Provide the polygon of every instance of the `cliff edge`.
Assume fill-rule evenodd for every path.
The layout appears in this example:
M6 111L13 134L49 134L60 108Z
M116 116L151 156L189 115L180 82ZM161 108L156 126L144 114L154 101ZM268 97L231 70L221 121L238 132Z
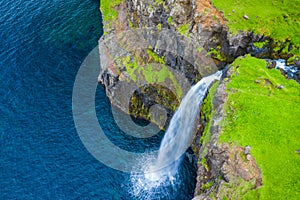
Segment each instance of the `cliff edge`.
M166 128L181 100L193 84L197 82L203 77L223 68L241 56L250 55L257 58L267 58L271 59L284 58L299 68L299 47L297 27L299 12L293 9L287 11L285 3L282 11L270 14L270 18L266 17L258 1L247 4L237 1L230 1L188 0L102 0L100 8L103 16L104 34L99 40L101 67L98 81L105 86L106 93L112 104L135 118L141 118L154 122L162 128ZM228 83L233 76L238 76L234 70L240 65L236 64L234 69L230 68L225 79L211 90L201 111L199 130L195 135L192 147L198 159L198 170L197 185L195 191L195 199L206 199L239 198L250 192L256 199L260 193L255 192L263 183L264 172L260 170L261 158L256 162L250 151L253 147L245 142L240 143L230 139L219 142L222 130L229 130L227 126L222 126L222 122L226 121L228 108L234 109L234 105L227 105L233 102L227 97L239 90L228 87ZM279 29L268 28L271 21L286 24L297 28L288 32ZM281 3L268 1L263 4L266 11L272 10L272 6L280 7ZM253 81L257 84L263 82L268 86L274 84L274 80L266 81L259 76ZM256 6L258 12L254 15ZM291 6L296 2L290 1ZM262 23L263 27L256 25Z

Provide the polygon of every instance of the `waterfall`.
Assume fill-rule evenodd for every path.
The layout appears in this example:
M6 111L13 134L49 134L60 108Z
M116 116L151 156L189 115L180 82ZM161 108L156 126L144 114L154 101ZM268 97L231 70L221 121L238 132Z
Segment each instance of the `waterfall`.
M167 187L171 185L178 184L177 177L178 168L181 162L180 158L185 152L190 145L195 125L203 99L204 99L211 84L216 80L220 80L223 71L219 71L214 74L203 78L195 85L191 88L181 102L179 107L172 118L168 128L162 141L156 159L152 160L146 157L142 165L145 167L144 174L132 174L131 179L133 183L133 194L140 197L142 195L144 199L150 199L150 193L156 193L159 187ZM143 196L147 194L147 197Z
M203 78L195 85L191 88L181 102L179 107L172 118L170 122L169 126L161 143L159 150L157 159L153 165L149 167L149 169L146 173L150 174L149 179L155 179L160 178L161 174L162 169L166 167L171 163L179 159L182 154L186 151L190 144L192 138L196 120L199 113L199 109L206 94L211 84L216 80L220 80L221 74L222 76L222 71L219 71L214 74ZM168 168L168 175L176 174L178 166L181 163L177 161L175 165L172 165L172 169Z

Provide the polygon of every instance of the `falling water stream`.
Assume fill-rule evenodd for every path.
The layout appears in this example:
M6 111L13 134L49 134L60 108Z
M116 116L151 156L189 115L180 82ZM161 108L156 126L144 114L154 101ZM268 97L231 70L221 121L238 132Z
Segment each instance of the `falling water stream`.
M196 120L199 113L199 108L201 105L211 84L216 80L220 80L223 71L219 71L214 74L203 78L195 85L191 88L183 99L179 107L172 118L169 126L162 141L156 158L145 158L141 166L145 168L144 174L132 174L131 179L133 183L133 191L134 195L147 199L151 199L151 192L155 193L155 189L159 187L160 191L164 186L168 186L178 184L178 177L177 172L180 165L182 156L189 146L192 138Z
M51 1L42 0L38 1L26 0L7 1L1 0L0 33L2 41L0 45L0 138L0 144L1 148L0 161L1 174L0 179L1 186L0 199L141 199L192 199L196 174L191 154L185 152L189 144L198 110L204 96L212 81L219 78L220 73L205 78L195 85L183 100L171 123L159 150L154 156L145 154L145 158L140 161L144 173L134 173L130 174L110 168L93 157L87 150L78 136L74 122L72 110L72 92L77 73L85 57L97 44L102 32L101 15L99 11L99 1L77 1L71 0L61 1L57 0ZM148 150L152 151L157 150L163 131L150 138L135 138L122 131L115 122L110 103L102 87L98 86L95 99L97 118L102 127L105 134L116 146L129 151L141 154ZM114 153L109 149L103 149L102 154L106 157ZM286 66L283 61L278 60L277 65ZM125 114L120 111L118 115L123 119ZM293 69L294 74L299 73ZM96 79L98 71L94 74Z

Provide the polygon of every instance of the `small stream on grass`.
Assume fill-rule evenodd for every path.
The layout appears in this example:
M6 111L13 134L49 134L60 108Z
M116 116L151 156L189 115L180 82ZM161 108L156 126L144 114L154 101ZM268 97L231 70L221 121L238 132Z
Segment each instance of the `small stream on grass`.
M276 60L273 60L273 63L274 61L276 65L275 68L280 70L282 73L282 74L286 76L287 78L296 80L299 84L300 82L300 72L298 68L296 66L292 65L286 65L286 60L280 59Z

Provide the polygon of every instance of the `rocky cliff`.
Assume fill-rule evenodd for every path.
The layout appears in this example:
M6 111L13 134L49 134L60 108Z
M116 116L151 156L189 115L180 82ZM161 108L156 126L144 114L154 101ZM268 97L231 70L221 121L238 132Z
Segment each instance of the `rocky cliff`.
M191 85L200 80L202 76L210 74L225 65L230 46L227 39L227 32L222 15L212 7L210 2L206 1L145 1L101 1L101 7L105 34L100 40L101 71L98 81L105 85L107 94L113 104L136 117L141 117L149 120L151 119L162 127L166 125L159 122L169 120L181 99L189 89ZM150 109L155 104L160 106L155 106L155 114L151 114Z
M105 85L107 94L113 104L136 117L140 117L150 120L151 116L155 122L161 126L166 126L159 121L168 121L180 101L191 85L200 80L204 76L224 67L228 63L232 62L236 57L249 53L258 57L266 57L270 58L279 56L278 52L274 53L272 46L272 39L267 36L260 36L250 32L240 32L235 35L229 34L223 13L215 9L209 0L115 0L111 1L103 0L100 5L103 16L104 34L100 40L100 51L102 71L99 76L99 82ZM149 114L150 107L155 104L161 104L157 108L162 115ZM265 41L265 45L260 48L255 44ZM147 91L150 95L139 95L143 92ZM164 30L170 30L169 34ZM163 99L167 99L166 103Z
M198 160L197 182L194 195L194 200L207 199L222 199L225 197L231 199L238 199L251 190L256 189L262 185L262 179L261 172L254 158L251 156L250 151L251 147L242 147L218 142L221 132L221 123L224 119L225 115L225 104L228 100L228 94L226 91L227 83L230 81L229 78L225 78L221 82L214 85L210 91L203 107L207 108L205 114L203 111L201 114L206 116L206 125L203 131L199 132L195 135L195 139L192 145L193 148ZM229 77L234 73L231 67L224 76Z
M267 36L259 35L249 32L240 32L234 35L230 34L223 13L216 9L209 0L101 0L101 11L103 15L104 34L99 41L99 46L101 65L101 70L98 81L106 87L106 93L112 104L136 118L142 118L156 123L162 128L166 128L170 119L184 96L192 85L203 77L225 67L229 63L239 56L249 53L257 57L283 57L288 58L292 56L288 54L280 54L280 51L274 51L272 38ZM250 162L244 162L243 155L244 149L241 147L231 148L225 145L221 146L216 144L219 134L219 128L218 123L223 117L222 105L226 99L226 94L223 81L217 90L212 107L209 111L219 113L209 120L209 114L202 112L201 122L199 130L195 137L193 148L199 161L198 169L197 185L194 196L201 195L196 198L207 198L211 194L218 195L223 182L230 181L237 185L245 182L251 182L251 187L258 187L261 183L261 177L260 172L253 158L249 158ZM212 135L203 142L204 134L204 125L212 120L210 128ZM239 171L234 168L234 163L247 171ZM267 44L261 47L254 44L260 43Z
M124 1L101 1L101 10L103 14L104 34L100 41L100 51L102 71L99 76L99 82L105 85L107 94L113 104L135 117L141 117L155 122L163 128L171 118L181 99L191 86L202 77L215 71L219 68L224 66L225 60L223 54L228 51L229 46L226 36L227 32L222 15L213 8L209 2L191 1L134 1L130 0ZM212 51L210 57L220 57L220 59L211 60L206 58L207 51ZM165 29L171 30L176 34L163 33ZM219 55L213 54L218 47L220 51ZM192 43L184 38L192 39Z

